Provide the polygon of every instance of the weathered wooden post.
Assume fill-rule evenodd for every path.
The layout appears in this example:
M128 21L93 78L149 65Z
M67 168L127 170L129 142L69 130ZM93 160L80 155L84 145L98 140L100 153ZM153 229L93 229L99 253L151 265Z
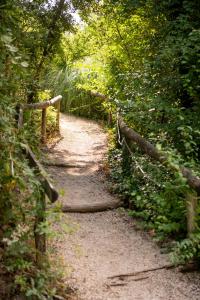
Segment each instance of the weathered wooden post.
M56 104L56 103L61 101L62 97L61 95L55 97L50 100L48 100L44 102L35 103L29 104L24 104L22 108L24 109L22 110L32 110L41 109L42 111L42 116L41 133L41 139L42 143L46 144L46 109L50 106L52 106ZM57 123L59 127L59 112L57 115ZM59 104L58 110L60 113L60 102Z
M197 208L198 202L198 198L196 193L194 192L192 193L187 193L186 198L187 216L187 231L188 237L195 231L196 225Z
M56 126L58 129L59 134L60 132L60 103L61 105L60 101L61 100L59 100L56 105L57 111L56 122Z
M42 117L41 132L41 140L44 145L46 142L46 108L43 108L42 111Z

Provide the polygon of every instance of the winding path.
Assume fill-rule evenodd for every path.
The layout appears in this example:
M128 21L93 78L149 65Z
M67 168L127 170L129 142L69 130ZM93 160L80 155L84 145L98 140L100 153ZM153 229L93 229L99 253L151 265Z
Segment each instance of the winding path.
M62 234L54 240L54 247L62 259L66 277L66 283L77 288L79 300L112 300L116 299L127 300L183 300L190 299L195 300L200 299L200 279L198 274L182 274L176 269L167 270L165 269L140 275L141 276L113 279L108 279L109 276L137 271L164 265L169 263L166 255L161 253L157 245L150 239L149 235L138 229L136 222L121 209L118 210L84 214L76 213L66 213L55 226L56 230ZM56 184L64 192L60 200L63 205L86 205L95 203L118 202L117 198L108 193L103 175L100 171L100 166L107 150L106 145L106 135L100 126L95 122L69 116L61 115L61 133L63 138L52 151L49 155L52 160L79 166L75 168L67 168L49 167L48 169Z

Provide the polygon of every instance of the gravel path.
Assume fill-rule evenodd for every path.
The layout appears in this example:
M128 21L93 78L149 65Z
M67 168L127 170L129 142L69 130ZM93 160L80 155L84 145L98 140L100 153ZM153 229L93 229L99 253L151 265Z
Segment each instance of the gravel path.
M65 214L55 226L56 230L62 234L53 241L57 252L62 259L66 277L66 283L77 288L79 300L112 300L116 299L127 300L181 300L190 299L195 300L200 299L200 277L198 273L182 274L176 269L155 271L132 277L110 280L109 276L137 271L164 265L169 263L166 255L162 254L157 246L147 234L137 229L137 223L122 210L118 210L99 213L74 214ZM98 124L94 122L70 116L61 115L61 131L63 138L51 152L49 156L54 160L82 166L77 168L65 168L49 167L49 171L58 187L64 191L60 201L67 204L80 203L102 202L115 200L114 196L108 193L104 179L99 171L99 167L106 152L106 135Z

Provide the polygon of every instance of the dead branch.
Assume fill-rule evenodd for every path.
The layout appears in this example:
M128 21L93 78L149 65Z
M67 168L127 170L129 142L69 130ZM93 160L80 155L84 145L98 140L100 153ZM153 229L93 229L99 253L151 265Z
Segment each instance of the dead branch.
M111 287L114 286L112 287L119 286L124 286L128 284L128 282L123 282L125 283L116 283L106 284L107 286Z
M105 285L109 286L122 286L126 285L131 281L139 281L145 280L149 278L149 276L143 276L145 277L140 277L132 279L130 281L122 282L112 282L108 284Z
M158 267L152 268L139 271L137 271L129 273L119 274L107 277L109 278L107 279L120 278L127 277L136 276L144 273L158 271L156 270L169 269L178 267L172 264L167 264L169 265L165 265Z
M131 281L139 281L144 280L149 278L149 276L144 276L146 277L142 277L131 279Z
M42 164L46 166L58 167L63 168L82 168L86 167L84 165L72 164L65 163L63 162L64 163L61 162L59 163L51 161L50 162L46 161L43 161Z

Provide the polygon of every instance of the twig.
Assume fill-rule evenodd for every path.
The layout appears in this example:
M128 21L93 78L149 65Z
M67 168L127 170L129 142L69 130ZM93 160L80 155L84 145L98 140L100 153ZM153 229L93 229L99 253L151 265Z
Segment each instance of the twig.
M146 277L141 277L133 279L131 280L134 281L139 281L144 280L149 278L149 276L144 276Z
M130 281L138 281L144 280L149 278L149 276L144 276L146 277L141 277L132 279L129 281L123 282L112 282L108 284L105 285L110 287L113 286L115 287L116 286L123 286L127 285Z
M51 162L43 161L42 164L48 166L56 167L65 168L83 168L86 166L82 165L73 164L63 163Z
M118 286L124 286L128 284L128 282L123 282L125 283L115 283L107 284L107 286L115 286L113 287Z
M118 278L119 277L123 277L136 276L143 273L151 272L159 270L164 269L176 268L177 266L170 264L171 265L166 265L159 267L152 268L139 271L137 271L129 273L121 274L110 276L109 275L108 279Z

